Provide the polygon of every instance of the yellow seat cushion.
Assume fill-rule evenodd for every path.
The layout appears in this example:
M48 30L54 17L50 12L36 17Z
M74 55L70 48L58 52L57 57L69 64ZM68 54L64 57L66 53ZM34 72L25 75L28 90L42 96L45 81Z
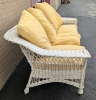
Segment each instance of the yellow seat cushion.
M84 50L85 48L86 47L75 45L56 45L58 46L53 46L53 50Z
M80 38L81 38L80 34L74 33L60 33L58 34L57 34L55 42L51 45L80 45Z
M49 70L54 71L58 70L56 71L70 70L81 70L83 68L83 64L84 60L83 58L58 58L54 57L56 58L52 57L48 57L44 58L42 57L40 57L36 59L36 62L34 62L34 68L37 68L43 70ZM86 48L82 46L72 45L56 45L58 46L53 46L53 49L56 50L83 50Z
M57 31L57 34L62 33L66 33L66 34L70 32L73 33L78 33L77 28L77 26L75 25L61 25Z
M28 41L37 46L45 49L52 49L51 43L50 42L47 36L45 31L42 26L34 16L28 12L29 11L24 10L21 15L21 17L19 21L17 29L18 33L19 35L20 33L20 37L21 36Z
M80 45L80 40L81 36L82 35L78 34L77 27L76 25L61 25L57 31L56 39L54 43L52 43L53 47L55 45Z
M53 7L51 7L48 3L44 2L45 3L37 3L35 4L35 8L37 8L41 10L45 15L50 22L54 27L56 30L61 26L64 22L59 14L55 11Z
M50 41L52 43L55 41L56 37L56 31L53 26L48 20L42 11L38 9L30 8L26 10L29 12L38 20L45 30Z
M44 57L38 57L40 58L36 59L36 62L35 60L33 65L35 65L33 67L37 69L46 70L56 71L71 70L81 70L83 68L83 64L84 60L83 58L56 58L50 57L42 58ZM46 62L45 60L46 58Z
M75 70L81 70L83 68L83 64L84 60L83 58L69 58L71 59L67 58L57 58L55 59L51 57L47 57L46 59L46 63L44 58L38 58L36 62L33 63L34 66L33 67L37 69L45 70L58 71L63 71L66 70L64 71Z

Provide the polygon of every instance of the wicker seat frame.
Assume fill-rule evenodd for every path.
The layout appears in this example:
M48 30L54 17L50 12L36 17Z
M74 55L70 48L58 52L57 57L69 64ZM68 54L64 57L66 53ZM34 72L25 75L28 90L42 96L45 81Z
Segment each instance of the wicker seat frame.
M17 25L5 33L4 38L9 41L15 43L19 45L21 49L28 61L31 67L31 71L28 82L24 91L26 95L28 92L29 94L29 88L32 87L33 87L47 83L54 82L60 82L75 86L75 87L79 88L78 93L81 94L83 93L84 83L85 74L87 63L87 59L91 57L91 56L87 50L86 49L84 50L46 50L38 47L19 37L17 31ZM77 24L77 19L75 18L63 18L64 20L64 24ZM39 64L39 68L38 66Z

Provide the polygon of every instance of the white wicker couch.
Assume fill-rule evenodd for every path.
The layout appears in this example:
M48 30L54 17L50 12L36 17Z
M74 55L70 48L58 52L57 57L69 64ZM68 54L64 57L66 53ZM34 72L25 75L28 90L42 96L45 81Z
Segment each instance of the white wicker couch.
M91 57L88 51L86 50L48 50L42 49L34 45L23 39L18 36L17 30L17 26L15 26L7 32L6 33L4 36L5 39L9 41L17 44L21 47L22 51L26 57L31 67L31 73L27 84L25 90L24 89L25 94L29 93L29 88L32 87L47 83L54 82L60 82L65 83L71 85L72 85L79 88L78 93L81 94L83 93L84 83L85 74L87 62L87 59ZM71 18L63 18L64 20L64 24L77 24L77 19Z

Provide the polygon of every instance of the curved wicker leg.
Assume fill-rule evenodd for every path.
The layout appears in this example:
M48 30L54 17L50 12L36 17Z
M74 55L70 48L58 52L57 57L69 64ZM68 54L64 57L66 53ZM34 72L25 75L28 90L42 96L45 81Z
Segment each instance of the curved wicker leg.
M79 95L83 94L84 83L85 75L86 68L87 64L87 60L85 60L84 67L82 71L82 73L81 77L80 86L78 90L78 94L81 94Z
M24 91L25 94L29 93L29 90L32 77L33 73L32 69L31 71L28 82Z
M27 86L24 91L25 94L29 93L29 88Z
M83 88L79 88L78 90L78 94L81 94L79 95L83 94Z

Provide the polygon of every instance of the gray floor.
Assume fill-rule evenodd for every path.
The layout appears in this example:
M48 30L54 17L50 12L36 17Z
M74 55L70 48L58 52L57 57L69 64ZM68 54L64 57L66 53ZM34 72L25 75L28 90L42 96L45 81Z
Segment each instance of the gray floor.
M26 95L24 95L23 91L25 87L28 80L29 75L30 71L30 67L25 58L22 61L16 69L2 90L1 92L0 90L0 100L96 100L96 11L96 1L94 0L69 0L72 2L69 4L65 4L61 5L57 11L62 16L72 17L76 17L78 19L79 33L80 33L82 37L81 40L81 44L85 46L89 51L91 53L92 57L88 62L88 64L86 74L85 83L84 94L80 96L76 93L78 89L72 86L66 84L58 83L54 83L46 84L41 86L35 87L30 89L30 93Z
M57 11L59 12L61 16L66 16L71 17L69 16L74 17L78 17L76 16L81 17L96 17L96 0L69 0L72 2L69 4L62 4Z

